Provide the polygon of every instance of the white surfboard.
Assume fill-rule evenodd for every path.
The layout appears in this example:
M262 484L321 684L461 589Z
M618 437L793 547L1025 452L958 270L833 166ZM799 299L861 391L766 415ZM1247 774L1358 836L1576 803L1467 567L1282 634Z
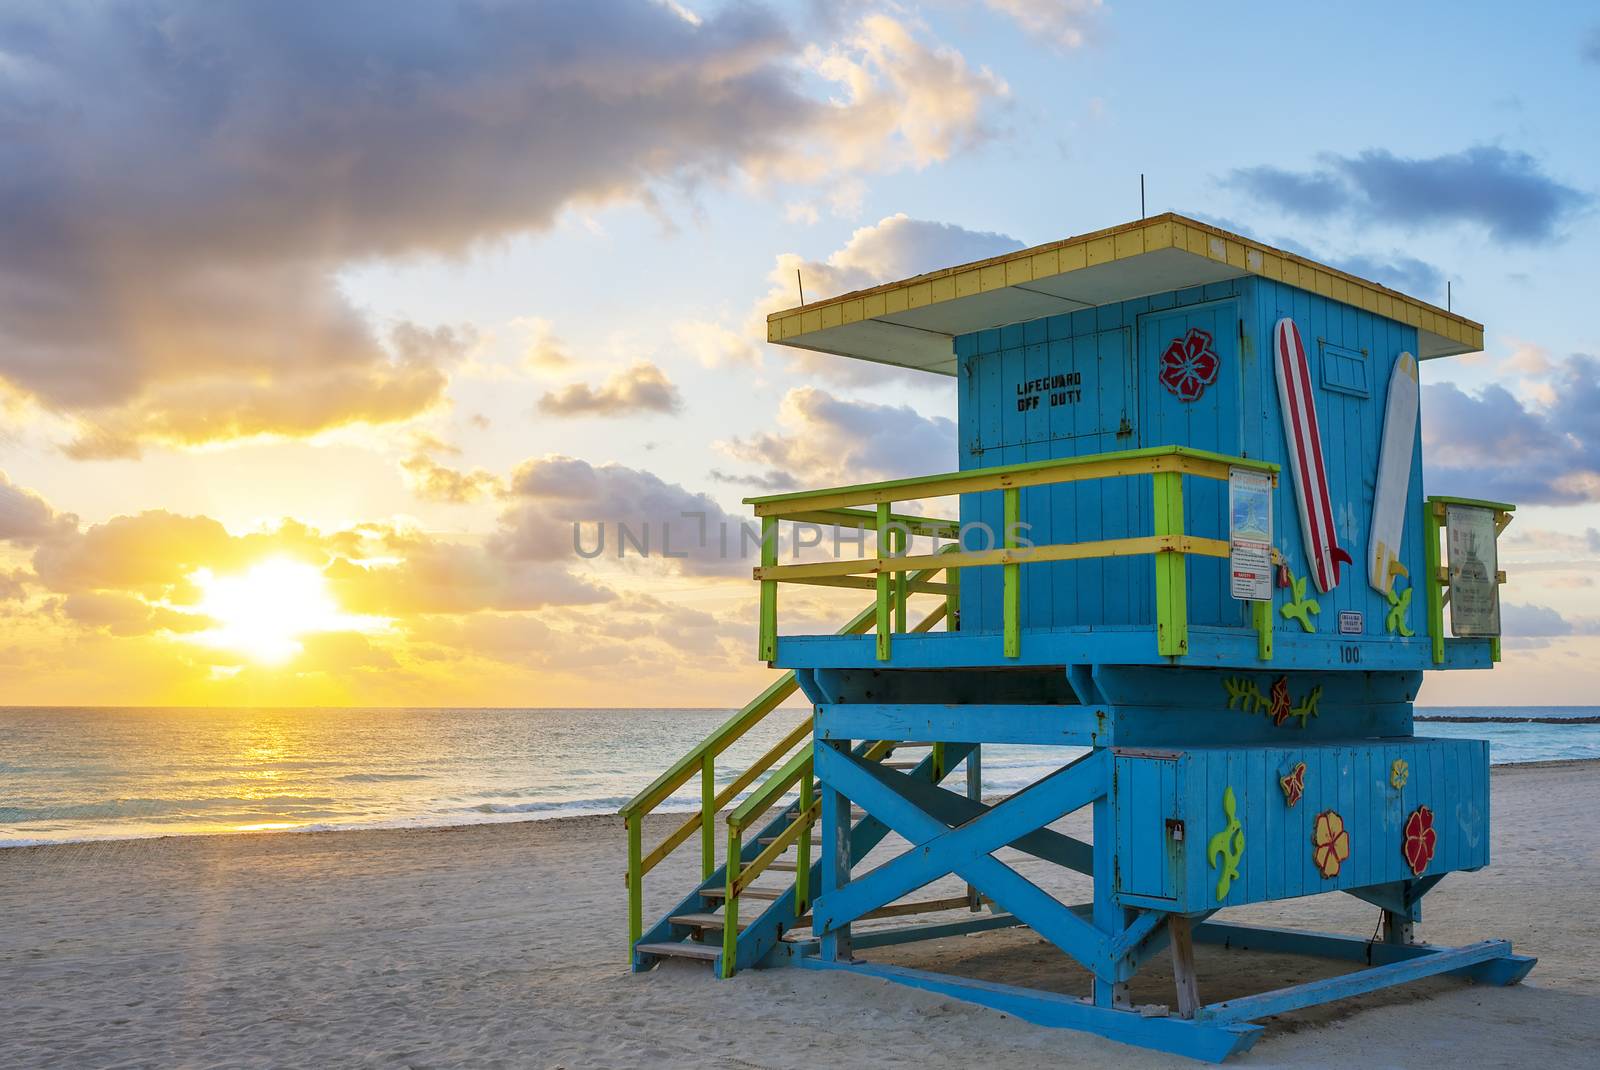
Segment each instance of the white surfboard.
M1370 585L1382 594L1389 595L1395 576L1408 574L1399 559L1419 409L1418 365L1412 354L1403 351L1396 362L1389 384L1371 523L1368 562Z

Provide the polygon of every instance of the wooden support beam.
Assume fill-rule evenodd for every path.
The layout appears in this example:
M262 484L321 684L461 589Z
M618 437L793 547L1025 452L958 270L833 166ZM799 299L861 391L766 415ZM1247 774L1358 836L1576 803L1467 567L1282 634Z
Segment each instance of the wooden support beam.
M1100 974L1106 967L1108 937L1042 890L993 857L990 852L1104 796L1109 780L1109 754L1096 750L955 829L912 802L898 785L907 778L856 760L829 746L818 751L817 773L827 790L843 791L913 845L912 849L847 885L832 885L819 896L814 908L815 923L824 934L871 910L885 905L947 873L957 873L1077 961Z
M1142 1016L1133 1011L1098 1007L1074 997L990 982L978 981L876 963L842 964L805 956L795 964L809 969L844 969L857 975L893 982L988 1007L1038 1025L1090 1031L1113 1040L1217 1063L1252 1046L1261 1033L1261 1026Z
M819 738L912 738L941 741L1092 747L1108 743L1111 727L1105 707L980 704L957 705L845 703L818 705L815 724Z
M1223 1023L1245 1022L1339 1000L1427 977L1450 972L1510 955L1510 944L1503 940L1487 940L1457 948L1438 950L1412 958L1335 977L1321 979L1269 992L1203 1006L1197 1015L1200 1020Z
M819 930L815 920L818 905L851 883L851 829L850 816L851 800L825 779L821 779L822 819L821 871L813 907L813 931ZM849 962L853 956L850 927L844 924L824 928L819 931L822 958L831 962ZM818 741L815 745L816 763L819 767L829 765L832 757L846 758L850 742Z
M1180 914L1168 915L1168 925L1178 1012L1180 1018L1193 1019L1200 1006L1193 951L1192 937L1189 918Z

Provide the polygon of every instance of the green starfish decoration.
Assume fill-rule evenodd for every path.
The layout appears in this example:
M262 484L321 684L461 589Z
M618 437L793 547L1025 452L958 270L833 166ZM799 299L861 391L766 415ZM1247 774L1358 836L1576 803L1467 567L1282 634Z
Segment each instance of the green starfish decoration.
M1386 595L1390 608L1386 617L1386 630L1404 637L1414 636L1414 630L1408 626L1407 620L1412 594L1412 588L1408 586L1397 595L1392 584Z
M1280 608L1281 615L1286 619L1297 619L1305 632L1315 632L1315 625L1310 619L1311 615L1320 615L1320 605L1317 600L1306 596L1308 577L1295 578L1291 572L1291 589L1294 597L1292 601L1285 602Z

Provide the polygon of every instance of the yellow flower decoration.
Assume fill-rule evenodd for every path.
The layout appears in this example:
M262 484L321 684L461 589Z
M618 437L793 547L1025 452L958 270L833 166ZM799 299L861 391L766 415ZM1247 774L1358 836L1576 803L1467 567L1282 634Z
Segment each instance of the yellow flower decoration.
M1350 852L1349 838L1340 815L1331 810L1320 813L1316 818L1313 838L1314 848L1314 860L1321 874L1326 878L1337 877L1344 860L1348 859Z
M1408 763L1403 759L1396 759L1393 763L1391 769L1390 783L1397 790L1403 789L1408 781L1409 773Z

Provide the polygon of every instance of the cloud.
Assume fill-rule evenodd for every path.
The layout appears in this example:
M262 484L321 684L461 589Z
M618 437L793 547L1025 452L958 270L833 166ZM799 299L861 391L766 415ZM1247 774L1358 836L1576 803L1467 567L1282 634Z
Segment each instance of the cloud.
M1362 278L1368 279L1410 295L1434 302L1443 302L1445 294L1445 275L1437 266L1412 256L1391 252L1387 257L1362 254L1326 259L1326 263Z
M74 457L130 456L149 441L188 445L265 434L304 436L347 424L405 421L440 403L459 345L415 346L420 326L376 324L341 291L339 273L348 266L413 255L462 256L484 242L547 228L562 211L624 199L642 201L741 175L803 182L931 163L988 136L1004 83L891 17L869 14L832 43L801 47L792 28L769 10L740 2L697 18L651 0L560 0L530 5L471 0L397 6L384 0L305 6L253 0L222 5L166 0L120 0L77 11L44 4L6 15L0 113L0 384L80 423Z
M375 563L357 564L345 558L335 559L325 570L331 588L342 607L353 613L393 618L427 614L469 614L486 611L515 611L606 602L615 597L611 591L566 569L515 560L482 543L455 543L412 532L388 532L381 539L381 558Z
M742 333L734 331L721 324L707 320L689 320L675 323L671 329L676 343L699 360L704 367L759 364L761 355L760 344L765 338L764 328L758 332L752 326Z
M405 459L401 464L412 492L422 500L448 504L466 504L494 496L501 486L497 476L481 467L463 471L441 464L424 453L418 452Z
M1045 39L1062 48L1077 49L1086 43L1103 8L1102 0L981 0L983 6L1012 19L1031 36Z
M522 329L528 335L523 354L523 362L527 367L536 371L558 370L572 366L575 362L560 338L556 336L553 325L549 320L536 317L522 317L513 321L513 325Z
M748 474L729 473L713 467L707 474L714 482L751 487L771 493L780 493L800 489L799 482L794 476L776 469L770 469L764 473Z
M495 551L514 561L576 561L582 553L602 559L654 559L657 565L692 575L748 575L752 550L742 534L748 522L725 512L713 498L665 481L653 473L617 464L593 465L582 459L552 455L525 461L510 476L500 531L491 542ZM623 542L619 531L624 527L647 548Z
M70 515L58 513L48 502L35 493L12 483L4 471L0 471L0 541L9 541L23 545L33 545L51 541L72 533L77 527L77 518Z
M1525 401L1499 383L1489 383L1470 393L1449 382L1424 386L1422 398L1423 436L1430 491L1518 503L1558 505L1600 501L1600 358L1577 353L1563 361L1552 364L1544 393L1547 403Z
M903 477L956 469L956 424L946 417L925 417L912 408L841 399L824 390L808 387L789 390L781 403L777 417L782 433L763 433L718 444L733 458L770 466L768 475L753 478L771 483L791 478L807 486L830 486Z
M1569 619L1554 609L1543 605L1517 603L1502 601L1500 611L1502 633L1508 646L1523 649L1543 649L1552 646L1552 640L1573 636L1584 636L1600 634L1600 618L1588 617Z
M1354 253L1346 254L1321 252L1289 236L1263 237L1247 225L1231 219L1206 215L1199 212L1188 212L1193 216L1228 231L1260 240L1277 247L1338 268L1408 294L1428 300L1442 301L1445 294L1445 274L1435 265L1400 251L1392 251L1387 254Z
M771 173L788 181L815 180L838 172L881 171L906 166L921 168L978 145L996 133L986 113L991 104L1010 95L1006 83L984 67L973 71L956 49L919 42L905 22L877 13L866 15L839 43L825 48L807 47L803 60L813 72L842 91L842 97L829 104L817 123L815 144L773 161L781 165Z
M1508 243L1531 243L1554 239L1561 224L1593 201L1592 196L1547 175L1532 155L1491 146L1475 146L1456 153L1427 158L1404 158L1382 149L1372 149L1353 156L1323 155L1319 169L1299 173L1268 165L1235 169L1225 181L1248 195L1291 214L1315 220L1343 216L1388 223L1411 229L1442 223L1467 223L1482 226L1497 240Z
M431 435L421 434L416 437L416 448L401 464L406 479L414 494L422 500L450 504L466 504L498 494L501 484L498 476L480 467L465 472L440 463L431 455L438 453L459 455L459 449Z
M807 303L931 271L1022 249L1025 243L1002 233L970 230L955 224L915 219L901 212L855 230L847 242L822 260L811 260L793 252L779 255L769 276L773 286L757 304L746 329L751 337L765 339L767 314L799 305L797 270ZM871 363L786 349L784 353L800 370L851 383L880 383L894 377L915 378L916 374Z
M1539 605L1501 602L1501 621L1503 634L1509 637L1530 638L1543 638L1569 635L1573 633L1573 625L1554 609Z
M556 391L545 393L538 402L538 410L546 414L560 417L583 416L616 416L650 412L671 414L681 410L683 403L680 392L660 368L652 362L641 360L611 375L598 388L582 382L570 384Z
M168 608L152 605L134 596L118 593L90 592L76 592L62 599L59 604L62 614L71 620L92 629L101 629L123 638L155 634L163 631L182 634L198 632L213 626L214 622L200 614L179 612Z
M29 577L27 573L20 569L13 569L8 572L0 571L0 602L15 601L23 601L27 595L26 582Z

